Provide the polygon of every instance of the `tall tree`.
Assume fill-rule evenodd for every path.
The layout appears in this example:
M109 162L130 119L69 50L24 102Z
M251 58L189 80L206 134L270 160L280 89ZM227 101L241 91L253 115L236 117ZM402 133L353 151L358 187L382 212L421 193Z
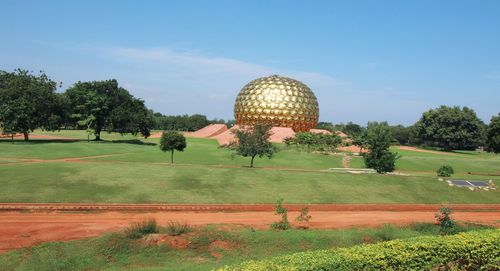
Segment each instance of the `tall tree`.
M500 153L500 114L499 112L498 116L493 116L488 127L487 136L487 150L494 153Z
M118 132L122 134L129 133L136 134L140 132L146 137L150 135L150 130L153 125L153 120L151 115L145 106L143 101L134 97L125 89L119 86L117 80L108 80L104 81L78 82L68 89L65 94L72 110L71 116L79 125L95 135L95 140L100 140L101 131L114 132Z
M405 145L408 143L410 134L410 127L406 127L402 125L398 125L394 126L390 126L390 128L394 141L401 145Z
M363 133L364 129L363 127L359 125L352 122L349 122L343 127L342 132L346 133L351 138L355 138L359 136Z
M269 140L271 133L271 126L262 124L257 124L257 125L249 127L238 129L234 132L238 141L231 143L229 147L235 150L237 155L245 157L251 157L250 167L254 167L254 158L258 156L261 158L265 156L270 159L277 150Z
M60 100L55 92L57 84L41 71L39 75L35 75L25 70L18 69L13 72L0 71L0 128L11 133L23 133L25 141L29 140L29 133L39 128L52 131L59 129L62 117L58 109Z
M443 106L424 112L420 120L414 126L412 130L412 136L414 142L441 148L445 150L455 150L459 149L470 150L474 149L484 144L485 136L485 124L479 119L474 111L467 107L461 108L457 106L454 107Z
M180 151L182 152L186 147L187 146L186 139L183 134L180 133L176 131L169 131L165 132L164 130L160 139L160 149L165 152L170 151L171 153L171 163L175 162L174 161L173 158L174 154L174 151Z
M368 168L373 168L379 173L392 172L395 168L395 162L398 157L397 153L392 153L389 149L392 139L392 135L389 127L386 122L377 123L379 122L369 122L366 133L364 137L366 141L365 143L367 148L369 152L364 154L363 156L365 164Z

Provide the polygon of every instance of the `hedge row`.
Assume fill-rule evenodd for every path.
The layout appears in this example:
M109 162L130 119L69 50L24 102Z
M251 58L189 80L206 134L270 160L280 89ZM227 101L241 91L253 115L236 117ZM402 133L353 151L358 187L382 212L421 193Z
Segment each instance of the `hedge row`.
M346 248L298 253L261 261L250 261L239 265L222 267L219 271L229 271L244 270L249 271L294 270L319 270L323 271L334 270L339 271L348 270L450 270L446 266L452 267L452 270L481 270L496 271L500 270L500 229L462 233L450 236L427 236L401 240L397 240L369 245L364 245Z

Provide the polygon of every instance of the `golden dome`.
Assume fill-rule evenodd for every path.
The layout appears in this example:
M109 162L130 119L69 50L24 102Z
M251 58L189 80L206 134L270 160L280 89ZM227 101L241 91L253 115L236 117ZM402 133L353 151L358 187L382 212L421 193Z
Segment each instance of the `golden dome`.
M308 131L317 126L319 115L319 109L317 100L311 89L301 82L293 79L276 75L259 78L252 81L243 87L236 99L234 110L236 124L243 125L253 125L257 123L264 123L282 127L289 127L296 131Z

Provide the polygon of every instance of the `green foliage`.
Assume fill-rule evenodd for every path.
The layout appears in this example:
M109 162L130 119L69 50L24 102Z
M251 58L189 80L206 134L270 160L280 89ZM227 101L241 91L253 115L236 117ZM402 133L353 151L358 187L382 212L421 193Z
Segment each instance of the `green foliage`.
M171 153L171 163L173 163L173 157L174 151L178 151L183 152L187 145L186 140L186 139L183 134L176 131L164 131L161 136L160 140L160 144L159 146L161 150L165 152L170 151Z
M454 170L451 166L447 165L443 165L436 171L437 175L437 176L442 177L451 177L453 173L454 175Z
M39 128L52 131L58 130L64 117L60 109L62 100L55 92L57 84L42 72L38 75L34 75L25 70L18 69L13 72L0 71L0 129L5 133L23 133L26 141L29 139L29 133Z
M165 229L166 233L171 236L177 236L186 233L190 232L192 229L188 224L184 223L175 222L171 221L171 223L170 221Z
M349 122L340 130L349 136L350 138L354 138L360 136L365 130L364 128L357 124L350 122Z
M125 230L126 236L132 239L136 239L140 238L145 235L154 233L158 233L159 231L156 220L154 219L146 219L148 220L144 220L137 222L130 226Z
M280 215L281 216L281 220L273 223L271 225L271 229L276 230L286 230L290 229L290 224L288 220L288 211L282 204L284 200L280 199L275 206L274 214L276 215Z
M106 81L77 82L65 92L65 96L71 109L71 117L78 125L78 127L82 127L95 134L96 140L100 140L101 131L116 132L123 134L130 133L134 135L140 132L143 136L148 137L153 124L153 119L151 114L145 106L143 101L134 97L125 89L118 86L117 80L104 80Z
M299 216L296 219L296 221L301 222L309 222L312 217L309 213L309 207L305 207L301 208Z
M261 158L265 156L270 159L277 150L269 140L271 134L270 130L272 126L261 124L256 124L255 126L249 127L245 127L241 129L234 131L237 141L230 144L229 148L234 150L236 154L245 157L251 157L250 167L253 167L254 163L254 159L257 155Z
M391 133L393 138L393 142L400 145L406 145L409 141L411 127L406 127L402 125L397 125L395 126L390 126Z
M495 154L500 153L500 113L496 116L492 117L489 125L487 131L487 140L486 144L487 148L486 149L490 152L497 153Z
M206 116L201 114L187 115L163 115L157 112L153 113L154 121L154 130L165 130L188 131L195 131L200 129L210 124L215 123L227 123L223 120L217 119L212 120L208 120Z
M312 132L297 132L294 137L285 138L284 143L289 146L294 145L301 147L306 146L308 151L314 150L321 151L332 151L342 143L341 137L336 134L310 133Z
M312 270L334 270L338 271L363 270L367 271L384 270L439 270L451 264L462 270L496 270L500 263L500 259L497 253L500 249L500 230L486 230L482 231L463 233L449 236L433 237L429 236L419 237L403 240L396 240L375 244L328 250L323 250L299 253L260 261L250 261L242 264L218 269L220 271L235 271L243 270L247 271Z
M446 207L441 207L435 215L435 217L440 226L440 233L445 235L449 234L453 234L456 233L457 229L456 228L456 224L451 215L453 212L452 208Z
M373 168L379 173L385 173L394 171L396 159L398 159L397 153L392 153L389 149L392 139L391 132L387 123L385 122L380 123L376 122L372 122L368 124L366 133L363 137L364 144L369 151L369 152L364 154L363 156L365 164L368 168Z
M424 112L420 120L413 127L411 133L412 142L418 144L424 144L428 146L441 148L445 150L473 150L484 144L485 134L485 125L477 116L473 109L466 107L461 108L457 106L455 107L441 106L441 107Z

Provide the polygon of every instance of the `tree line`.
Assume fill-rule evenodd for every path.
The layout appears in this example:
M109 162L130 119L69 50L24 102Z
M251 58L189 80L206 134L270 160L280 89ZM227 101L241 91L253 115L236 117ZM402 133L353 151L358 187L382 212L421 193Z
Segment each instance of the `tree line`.
M197 114L191 116L187 115L177 116L166 116L148 109L142 100L133 96L114 79L101 81L77 82L61 93L57 93L56 88L61 85L42 72L37 75L25 70L17 69L12 72L0 71L0 128L4 134L23 134L25 140L29 140L29 134L36 129L51 131L63 129L85 129L88 133L89 141L92 134L99 141L103 132L115 132L123 134L130 133L135 135L139 133L146 137L150 135L151 130L171 130L192 131L197 130L211 123L224 123L224 120L208 120L206 116Z
M457 150L474 150L481 147L488 151L496 153L500 153L500 113L492 117L488 125L478 118L474 110L470 108L456 106L452 107L446 106L442 106L429 110L423 113L420 119L414 124L410 126L396 125L390 125L384 122L384 129L388 131L389 137L392 144L407 145L412 145L438 148L446 151ZM353 144L363 147L366 143L367 132L370 124L366 127L350 122L346 124L334 124L326 122L320 122L317 128L335 131L341 131L348 135L353 141Z

